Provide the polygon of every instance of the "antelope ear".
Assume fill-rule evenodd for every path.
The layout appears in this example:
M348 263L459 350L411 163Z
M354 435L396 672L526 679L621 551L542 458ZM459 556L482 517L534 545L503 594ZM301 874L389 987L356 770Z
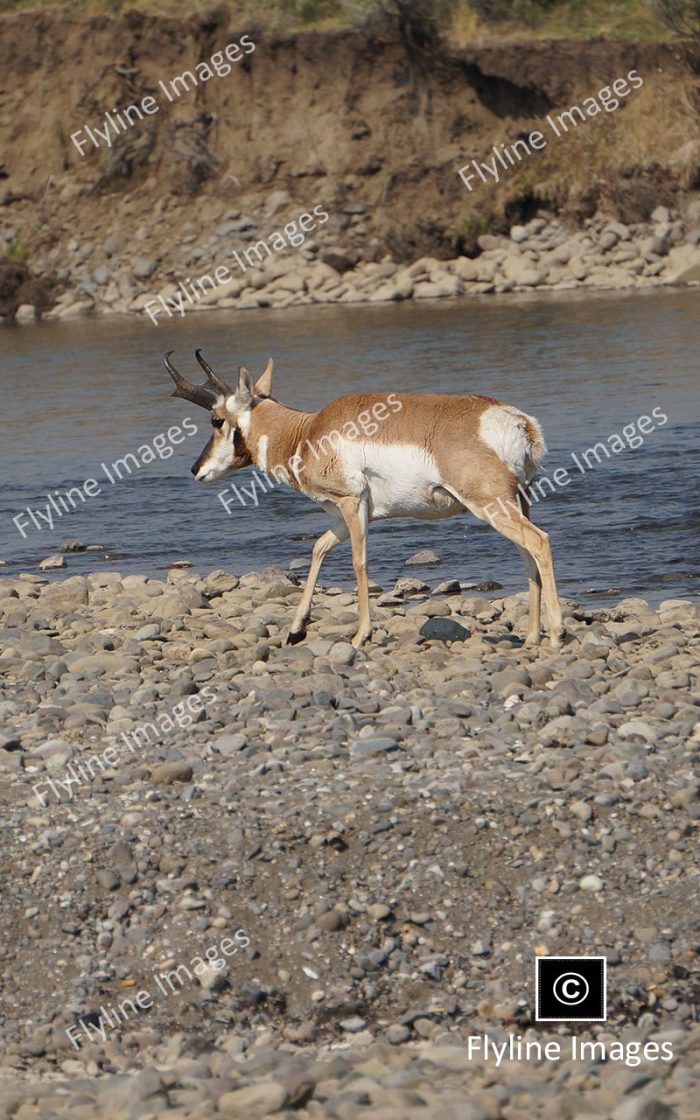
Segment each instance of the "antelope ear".
M238 405L246 405L251 402L255 393L255 389L252 376L248 370L244 367L239 367L238 372L238 381L235 395Z
M255 385L255 395L266 398L270 396L273 368L274 364L272 358L269 358L267 364L263 373L260 377Z

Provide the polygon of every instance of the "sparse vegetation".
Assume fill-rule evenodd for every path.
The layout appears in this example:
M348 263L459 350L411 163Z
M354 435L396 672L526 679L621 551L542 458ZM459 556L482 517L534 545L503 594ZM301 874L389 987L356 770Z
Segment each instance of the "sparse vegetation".
M649 41L666 39L669 35L692 36L700 34L700 0L559 0L236 0L228 5L234 15L277 30L397 25L407 40L418 45L427 45L441 34L460 44L497 40L539 37L587 38L601 35ZM211 11L211 0L63 0L0 0L0 13L33 8L60 7L77 14L98 11L117 13L129 8L181 15Z
M6 258L16 261L26 261L29 256L29 252L26 246L18 238L14 238L6 244L5 251Z
M460 236L461 251L467 255L474 255L477 251L477 240L483 234L499 232L499 224L495 215L491 212L484 210L470 210L463 216L459 232Z
M501 182L491 188L492 204L511 221L523 220L523 199L530 199L555 211L567 210L580 218L600 205L616 210L617 194L648 176L660 191L673 182L679 182L683 189L696 189L700 178L700 119L695 108L698 96L698 80L689 72L684 78L677 75L648 83L615 112L588 120L566 135L551 141L541 152L502 177ZM508 142L512 137L505 131L496 141ZM640 217L630 215L628 220L644 220ZM492 231L479 229L475 236ZM469 221L477 229L476 216Z
M459 0L345 0L341 7L349 18L369 26L395 26L408 45L426 48L436 41L444 31L450 27L451 21L459 6Z
M700 0L654 0L654 6L662 22L676 35L693 38L700 36Z

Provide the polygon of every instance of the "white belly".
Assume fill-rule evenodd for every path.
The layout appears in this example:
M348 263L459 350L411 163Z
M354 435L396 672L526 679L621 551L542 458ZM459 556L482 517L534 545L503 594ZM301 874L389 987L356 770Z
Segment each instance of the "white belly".
M414 517L424 519L439 519L464 511L464 506L443 489L443 483L433 456L412 444L383 444L372 442L347 441L341 452L341 461L349 481L358 492L364 491L368 493L370 520L398 517Z

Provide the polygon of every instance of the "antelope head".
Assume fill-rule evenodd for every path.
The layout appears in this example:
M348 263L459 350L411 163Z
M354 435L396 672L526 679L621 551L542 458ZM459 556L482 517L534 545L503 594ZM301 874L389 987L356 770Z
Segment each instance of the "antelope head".
M170 362L171 351L164 356L164 362L176 386L172 395L189 401L210 411L213 431L211 437L191 469L196 479L202 482L217 481L254 462L245 439L250 427L252 410L259 401L270 396L273 362L269 360L265 370L256 384L247 368L239 367L237 386L234 390L217 376L197 348L195 357L207 376L207 382L199 386L186 381Z

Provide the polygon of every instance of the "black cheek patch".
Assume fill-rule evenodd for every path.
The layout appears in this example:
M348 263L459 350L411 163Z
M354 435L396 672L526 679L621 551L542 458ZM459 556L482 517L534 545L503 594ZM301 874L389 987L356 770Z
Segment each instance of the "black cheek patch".
M242 433L239 428L235 428L233 436L234 451L237 460L244 460L238 465L250 465L253 461L249 453Z

